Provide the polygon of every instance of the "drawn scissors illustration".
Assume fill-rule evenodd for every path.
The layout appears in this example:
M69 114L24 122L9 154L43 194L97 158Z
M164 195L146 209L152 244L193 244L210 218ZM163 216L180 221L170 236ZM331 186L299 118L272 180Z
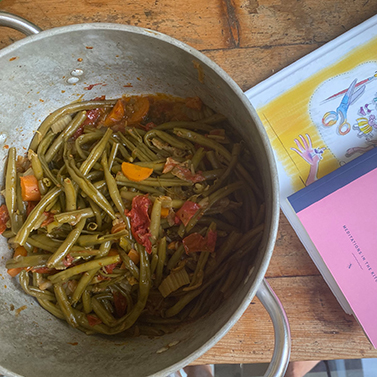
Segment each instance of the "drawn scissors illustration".
M330 127L337 125L337 131L339 135L344 135L348 134L351 129L351 125L347 121L347 113L349 106L353 104L365 91L365 84L360 86L355 92L355 86L357 82L356 78L351 84L343 97L341 102L338 108L334 111L330 111L325 113L322 119L323 126Z

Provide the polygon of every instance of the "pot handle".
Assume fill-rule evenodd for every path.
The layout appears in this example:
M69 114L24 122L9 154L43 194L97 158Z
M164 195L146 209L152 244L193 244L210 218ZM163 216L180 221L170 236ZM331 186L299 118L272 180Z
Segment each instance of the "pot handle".
M270 286L266 279L264 279L259 287L256 295L266 309L271 318L274 328L275 342L273 356L264 377L282 377L286 371L290 357L291 347L290 327L285 311L280 301Z
M42 31L42 29L32 23L21 17L5 12L0 11L0 26L3 26L12 28L17 30L28 36L29 35L37 34Z

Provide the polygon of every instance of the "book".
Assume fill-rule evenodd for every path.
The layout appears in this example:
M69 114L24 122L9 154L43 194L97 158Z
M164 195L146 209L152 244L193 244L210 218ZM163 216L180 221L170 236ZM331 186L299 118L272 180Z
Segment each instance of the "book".
M303 188L309 186L327 175L377 146L377 58L375 54L377 46L377 15L366 21L314 51L245 92L260 117L269 138L274 154L279 176L281 209L290 223L343 309L348 314L354 314L353 310L339 285L287 199L291 195Z
M377 197L376 193L377 183L377 148L374 148L331 173L300 190L287 198L301 223L317 250L348 302L353 313L361 325L375 349L377 345L377 329L375 315L377 308L377 257L376 249L377 239Z

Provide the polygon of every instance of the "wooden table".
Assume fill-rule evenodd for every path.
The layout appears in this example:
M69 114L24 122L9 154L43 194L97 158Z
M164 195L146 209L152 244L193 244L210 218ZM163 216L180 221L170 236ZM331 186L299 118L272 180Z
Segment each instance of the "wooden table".
M25 17L44 29L78 23L97 22L112 22L140 26L160 31L183 41L201 51L228 72L244 91L303 56L374 15L377 11L377 1L371 0L132 0L1 0L0 9ZM344 313L306 252L286 219L282 214L275 250L267 275L268 280L283 304L290 322L292 338L292 351L291 360L308 360L377 357L377 351L370 345L361 328L353 318ZM259 301L255 299L240 320L222 340L195 363L246 363L269 362L273 347L273 331L270 319ZM0 49L21 38L21 33L0 28Z

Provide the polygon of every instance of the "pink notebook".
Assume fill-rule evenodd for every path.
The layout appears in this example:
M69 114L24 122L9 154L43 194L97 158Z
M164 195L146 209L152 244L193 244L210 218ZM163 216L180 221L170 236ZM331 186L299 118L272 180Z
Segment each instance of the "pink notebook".
M355 316L358 320L372 344L377 349L377 147L368 152L287 198L305 229L351 307Z

